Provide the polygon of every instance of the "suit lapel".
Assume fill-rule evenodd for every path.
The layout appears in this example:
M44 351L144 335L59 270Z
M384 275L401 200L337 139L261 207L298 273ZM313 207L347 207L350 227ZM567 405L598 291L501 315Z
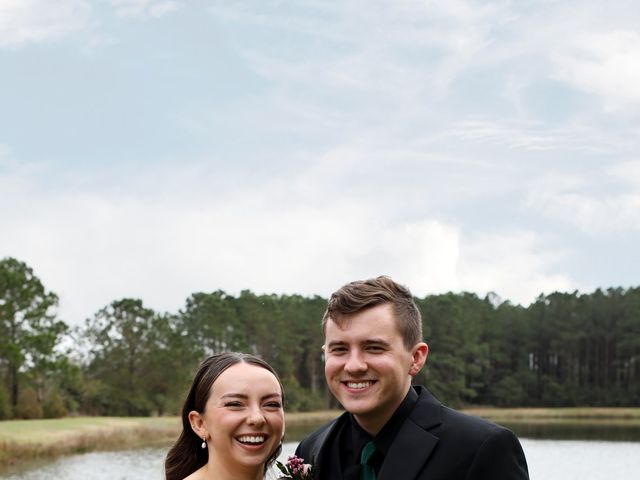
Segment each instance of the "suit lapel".
M404 479L412 479L416 478L438 443L439 439L427 430L440 424L442 405L425 389L417 387L420 396L414 408L396 436L387 454L377 480L397 480L400 476Z
M324 478L325 473L322 467L330 462L336 463L339 460L330 458L332 442L335 441L336 432L339 431L339 426L344 422L348 415L345 411L322 435L322 438L319 438L317 444L319 447L316 454L315 450L311 452L315 471L315 477L320 479ZM337 480L342 480L342 475L336 479Z
M380 480L415 479L422 468L438 442L438 438L421 428L413 422L406 422L396 437L389 451L377 478Z

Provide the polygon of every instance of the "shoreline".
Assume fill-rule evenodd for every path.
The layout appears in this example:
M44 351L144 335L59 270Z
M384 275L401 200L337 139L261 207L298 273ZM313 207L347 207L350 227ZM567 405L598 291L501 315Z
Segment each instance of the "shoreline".
M70 418L37 420L12 420L0 422L0 474L14 468L19 468L22 464L54 458L65 455L110 450L116 450L141 447L170 445L179 432L177 417L169 418L103 417L74 417Z
M100 451L118 450L153 446L169 448L179 435L181 428L180 417L68 417L57 419L15 420L0 421L0 474L26 463L55 458L59 456ZM324 423L336 417L341 412L336 410L309 412L297 412L285 414L285 423L292 429Z
M25 464L77 453L138 448L152 446L169 447L177 437L181 429L179 416L171 417L69 417L58 419L0 421L0 473L19 468ZM513 408L469 407L460 411L498 423L519 423L542 424L579 423L586 425L621 425L640 426L640 408ZM340 414L340 409L309 412L294 412L285 414L287 429L304 428L328 422Z

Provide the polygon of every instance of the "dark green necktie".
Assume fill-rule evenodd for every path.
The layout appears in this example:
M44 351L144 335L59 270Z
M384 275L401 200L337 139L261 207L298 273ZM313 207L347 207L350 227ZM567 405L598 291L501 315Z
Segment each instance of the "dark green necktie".
M376 480L376 474L372 466L368 463L372 456L376 450L375 446L371 440L364 447L361 454L361 458L360 462L361 466L360 480Z

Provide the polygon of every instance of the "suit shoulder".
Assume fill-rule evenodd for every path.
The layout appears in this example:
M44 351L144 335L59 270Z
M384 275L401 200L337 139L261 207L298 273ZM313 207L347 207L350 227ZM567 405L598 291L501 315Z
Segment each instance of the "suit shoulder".
M507 428L482 418L471 415L443 406L442 408L443 424L448 426L450 431L462 433L469 441L482 443L488 438L496 435L504 437L510 437L517 438L513 432Z
M335 419L321 426L303 439L298 446L296 450L296 455L304 459L311 459L311 451L317 451L320 446L318 444L323 442L327 434L330 430L343 416L341 415Z
M449 429L448 438L456 440L457 445L468 452L474 454L469 466L468 479L481 479L492 478L529 480L526 458L518 437L509 429L481 418L448 409L447 413L450 417L450 423L454 429ZM453 430L460 430L453 435Z

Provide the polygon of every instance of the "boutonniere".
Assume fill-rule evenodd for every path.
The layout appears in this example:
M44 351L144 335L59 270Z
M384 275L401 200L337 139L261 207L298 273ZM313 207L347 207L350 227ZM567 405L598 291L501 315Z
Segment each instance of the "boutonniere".
M289 457L286 465L278 461L276 463L277 466L284 475L283 479L300 480L313 480L313 468L311 464L306 464L302 458L301 458L294 455Z

